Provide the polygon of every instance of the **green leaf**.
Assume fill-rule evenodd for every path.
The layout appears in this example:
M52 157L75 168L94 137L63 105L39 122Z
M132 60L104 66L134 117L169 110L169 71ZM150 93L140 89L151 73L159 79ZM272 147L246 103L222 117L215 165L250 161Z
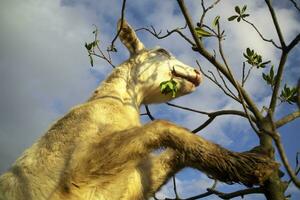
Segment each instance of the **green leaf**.
M274 77L274 72L273 65L270 70L270 77L273 81Z
M238 16L236 15L234 15L230 17L229 16L228 21L232 21L236 19Z
M239 6L235 6L235 10L238 14L242 14L241 13Z
M297 88L295 87L291 88L285 84L283 90L282 90L279 98L281 101L282 102L286 102L290 104L292 104L297 102Z
M242 14L241 17L243 18L245 18L251 15L248 14Z
M243 52L243 56L248 60L250 59L250 57L244 53Z
M246 11L247 7L247 5L244 5L242 9L242 13L244 13Z
M197 36L201 38L202 37L208 37L212 36L212 34L205 30L201 28L197 27L196 26L195 31L197 35Z
M252 56L253 54L253 53L250 49L249 47L248 49L247 47L246 52L248 56Z
M169 79L171 80L165 81L160 83L160 89L161 93L166 95L167 94L172 93L172 97L175 97L178 90L177 85L177 84L173 79Z
M237 22L240 22L241 18L242 17L238 17L237 20Z
M91 43L89 44L85 43L85 46L88 51L90 51L92 48L92 44Z
M215 26L216 27L219 23L220 16L218 14L218 17L217 15L213 21L213 26Z
M93 59L91 55L89 55L91 67L92 65L92 68L94 64Z
M268 76L264 73L262 73L263 78L266 82L268 80Z

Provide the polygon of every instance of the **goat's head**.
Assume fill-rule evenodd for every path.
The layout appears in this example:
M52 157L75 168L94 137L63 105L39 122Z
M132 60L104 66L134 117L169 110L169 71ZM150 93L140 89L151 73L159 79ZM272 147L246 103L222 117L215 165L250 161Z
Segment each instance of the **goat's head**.
M128 62L130 63L130 77L135 87L139 88L139 93L142 93L142 103L145 104L166 102L175 97L172 93L164 94L161 93L160 88L161 83L165 81L172 80L176 82L177 91L175 96L178 97L193 92L197 86L201 83L202 79L201 73L197 70L181 62L171 55L169 52L162 48L150 49L146 49L143 44L138 38L135 32L127 22L123 19L122 28L119 37L123 44L126 46L130 53L130 58ZM118 30L120 29L121 21L118 22Z

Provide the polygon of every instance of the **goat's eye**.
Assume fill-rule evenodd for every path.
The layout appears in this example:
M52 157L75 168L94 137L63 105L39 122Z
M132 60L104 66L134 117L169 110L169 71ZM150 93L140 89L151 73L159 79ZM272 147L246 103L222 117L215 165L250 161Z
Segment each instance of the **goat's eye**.
M171 54L166 50L161 48L157 50L157 52L167 56L170 57L171 57Z

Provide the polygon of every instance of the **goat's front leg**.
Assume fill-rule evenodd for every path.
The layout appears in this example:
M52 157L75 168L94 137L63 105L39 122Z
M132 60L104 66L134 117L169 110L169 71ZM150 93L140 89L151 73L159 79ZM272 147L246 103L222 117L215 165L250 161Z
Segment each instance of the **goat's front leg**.
M172 176L175 174L184 167L183 162L183 158L178 151L168 148L167 149L158 155L151 155L149 159L145 162L142 161L139 167L142 172L148 176L149 182L150 183L147 188L144 188L144 192L145 190L148 198L153 196L170 178Z
M192 134L186 129L166 121L158 120L145 125L134 132L135 136L133 136L131 142L127 144L128 149L135 150L131 152L141 156L142 156L157 148L164 146L165 147L169 147L179 152L181 156L185 159L182 161L184 166L188 166L196 168L210 176L225 182L240 182L248 185L257 184L261 184L266 180L273 170L277 168L279 165L270 159L259 154L249 152L241 153L232 152L217 145L197 135Z

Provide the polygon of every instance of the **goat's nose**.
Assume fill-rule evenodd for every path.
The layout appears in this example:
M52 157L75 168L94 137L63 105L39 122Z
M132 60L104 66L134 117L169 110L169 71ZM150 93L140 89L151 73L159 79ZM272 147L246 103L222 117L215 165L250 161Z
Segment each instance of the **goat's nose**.
M194 72L200 75L201 73L199 70L195 69L194 68Z
M194 85L198 86L203 80L202 74L199 70L195 69L194 70L195 74L196 72L195 82L196 84Z

